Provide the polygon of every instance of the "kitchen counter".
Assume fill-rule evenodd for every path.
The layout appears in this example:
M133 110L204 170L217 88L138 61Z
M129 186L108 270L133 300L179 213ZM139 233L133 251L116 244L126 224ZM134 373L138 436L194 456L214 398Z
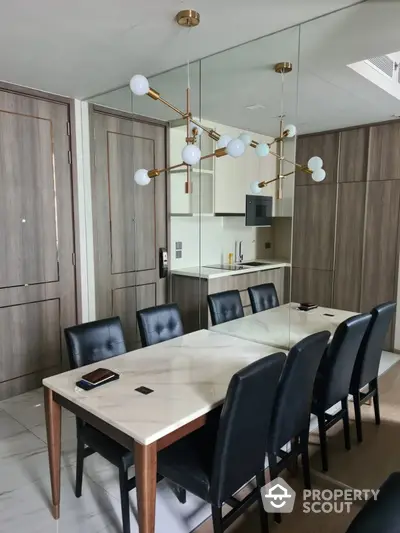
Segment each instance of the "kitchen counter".
M291 267L290 263L286 260L260 260L256 259L254 260L245 260L243 263L254 261L258 261L265 264L257 266L252 266L246 267L241 270L221 270L214 268L207 268L206 266L198 267L189 267L181 269L177 269L171 270L171 274L175 275L201 278L204 279L211 279L244 274L248 274L261 271L274 269L284 267Z

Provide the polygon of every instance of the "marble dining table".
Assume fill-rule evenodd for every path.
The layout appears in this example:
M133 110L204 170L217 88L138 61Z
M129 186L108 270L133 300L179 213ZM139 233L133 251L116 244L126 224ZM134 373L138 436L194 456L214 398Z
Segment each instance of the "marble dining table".
M333 333L341 322L359 313L317 306L319 307L308 311L300 311L298 303L291 302L286 304L211 327L211 331L222 333L243 339L261 343L279 348L288 350L295 344L307 336L320 331L327 330Z
M52 515L58 520L60 512L61 406L134 452L138 513L139 533L155 533L155 505L157 474L157 452L205 424L208 413L223 402L230 379L235 372L254 361L282 350L275 347L208 330L201 330L156 345L144 348L44 379L44 390L52 498ZM82 375L100 367L107 368L120 374L120 379L104 385L90 391L84 391L76 386Z

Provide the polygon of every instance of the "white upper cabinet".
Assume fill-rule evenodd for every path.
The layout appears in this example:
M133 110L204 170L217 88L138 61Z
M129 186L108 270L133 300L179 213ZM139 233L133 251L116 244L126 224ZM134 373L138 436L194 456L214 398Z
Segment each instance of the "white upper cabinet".
M271 155L261 158L257 156L253 148L248 146L243 156L236 158L225 156L218 158L210 158L201 162L201 165L192 168L191 177L193 194L185 194L186 168L171 172L171 214L203 214L207 215L218 214L245 214L246 195L251 193L250 186L253 181L267 181L273 179L277 174L276 158ZM179 164L182 160L181 153L186 141L186 126L180 121L176 121L176 126L170 128L170 165ZM282 210L282 200L276 201L276 182L262 189L262 195L273 197L273 215L284 216L292 216L277 212ZM201 121L206 126L214 129L220 134L226 134L233 138L238 137L243 130L207 121ZM200 141L200 146L203 156L212 153L215 148L215 143L208 135L203 134ZM272 141L272 137L248 132L255 141L268 143ZM291 206L285 210L291 212Z

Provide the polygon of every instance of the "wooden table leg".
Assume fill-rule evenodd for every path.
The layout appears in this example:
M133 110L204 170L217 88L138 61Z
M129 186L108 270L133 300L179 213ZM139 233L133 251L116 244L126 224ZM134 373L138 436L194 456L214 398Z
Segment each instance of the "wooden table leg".
M155 533L155 506L156 494L157 472L157 444L155 443L146 446L135 442L134 449L135 475L136 481L138 512L139 533Z
M46 418L47 435L49 462L51 483L52 499L52 514L55 520L59 519L60 513L60 466L61 458L61 406L53 400L53 391L44 386L44 395Z

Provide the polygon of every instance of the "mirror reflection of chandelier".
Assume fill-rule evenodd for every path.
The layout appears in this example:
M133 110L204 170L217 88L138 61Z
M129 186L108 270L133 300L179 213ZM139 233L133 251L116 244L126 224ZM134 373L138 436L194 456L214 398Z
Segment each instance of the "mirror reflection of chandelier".
M147 95L154 100L158 101L170 108L186 120L187 131L186 144L182 150L182 163L161 169L140 169L135 172L134 179L138 185L148 185L152 179L163 173L183 167L187 168L186 193L190 193L190 171L192 166L197 165L200 161L214 157L218 158L226 156L237 158L242 156L248 148L254 149L257 157L265 157L272 154L279 162L278 176L272 180L251 183L251 193L256 194L261 192L262 188L275 181L281 182L285 177L294 173L293 171L283 175L283 162L287 162L303 172L310 174L313 180L317 182L323 181L326 176L322 159L317 156L311 157L306 165L293 162L284 157L284 140L296 136L296 127L291 124L284 126L283 121L283 106L280 117L280 131L279 136L269 143L260 143L255 140L247 133L243 132L235 139L207 127L193 117L190 108L190 86L186 90L186 110L182 111L166 100L154 89L150 87L148 79L142 75L134 75L130 81L130 88L134 95L139 96ZM177 13L176 20L180 26L195 27L200 23L200 14L193 10L185 10ZM200 148L195 144L202 134L206 134L216 142L216 148L214 152L202 156ZM275 71L282 75L282 88L284 75L292 70L292 64L288 62L283 62L275 65ZM275 142L279 148L277 153L270 149Z

